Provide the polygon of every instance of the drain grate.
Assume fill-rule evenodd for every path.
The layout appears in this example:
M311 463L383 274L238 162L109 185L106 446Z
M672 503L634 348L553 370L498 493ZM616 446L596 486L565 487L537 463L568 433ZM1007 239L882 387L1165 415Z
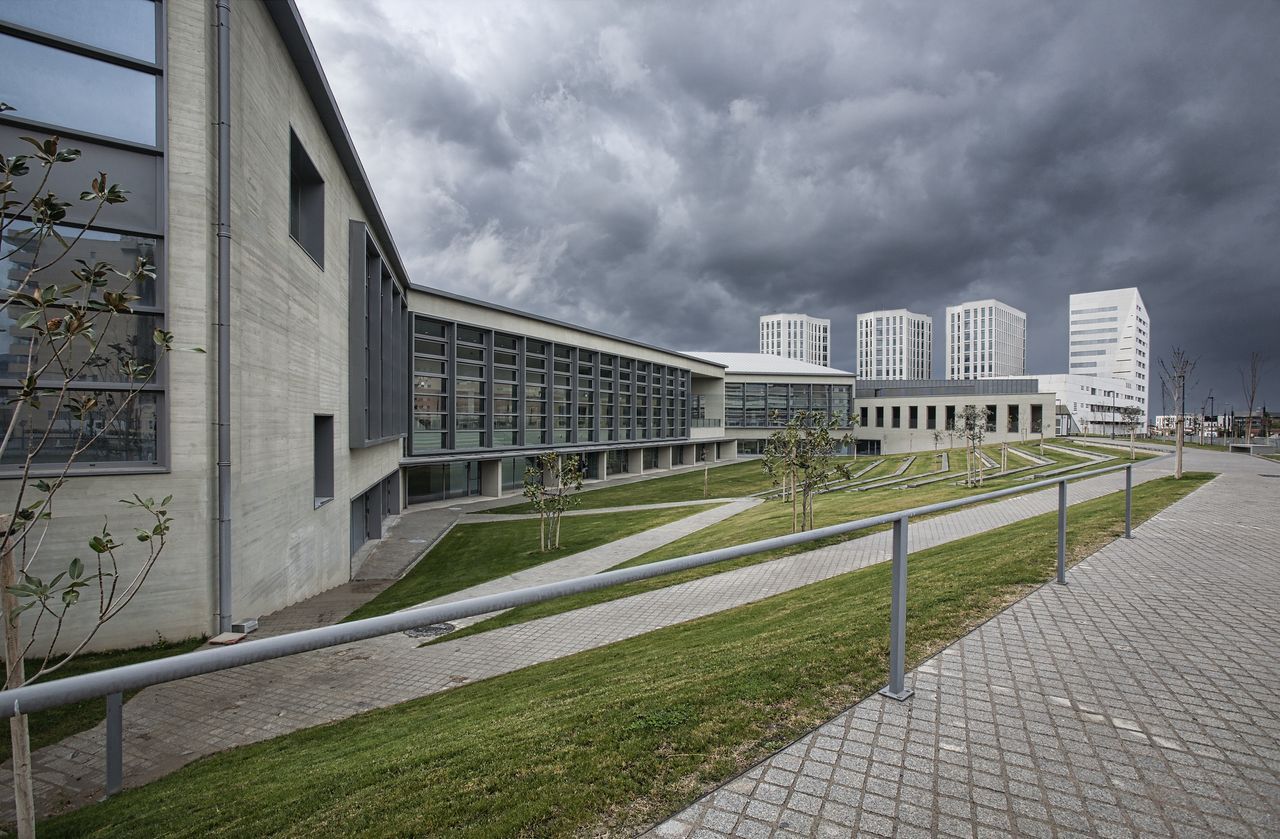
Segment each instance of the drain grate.
M441 623L407 630L403 633L409 637L420 638L433 638L448 634L456 630L456 627L450 623Z

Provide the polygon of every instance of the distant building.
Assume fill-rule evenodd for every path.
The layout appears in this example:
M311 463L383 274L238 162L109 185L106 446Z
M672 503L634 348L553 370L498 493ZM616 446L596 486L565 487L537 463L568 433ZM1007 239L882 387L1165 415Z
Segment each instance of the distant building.
M1025 375L1026 363L1026 314L997 300L987 299L946 307L946 379L975 379Z
M760 317L759 344L761 353L802 361L824 367L830 366L830 320L811 317L805 314L780 313Z
M1136 384L1128 380L1071 374L1048 374L1031 377L1037 381L1039 392L1054 392L1057 404L1057 433L1061 435L1076 434L1096 434L1128 436L1129 430L1123 408L1137 408L1143 412L1137 424L1137 433L1144 436L1146 432L1145 393L1138 390Z
M1074 294L1069 297L1069 374L1126 380L1132 383L1136 392L1141 395L1141 408L1145 417L1149 407L1150 356L1150 319L1137 288L1127 288Z
M860 379L892 380L929 379L932 365L932 318L902 309L867 312L857 317L857 374Z

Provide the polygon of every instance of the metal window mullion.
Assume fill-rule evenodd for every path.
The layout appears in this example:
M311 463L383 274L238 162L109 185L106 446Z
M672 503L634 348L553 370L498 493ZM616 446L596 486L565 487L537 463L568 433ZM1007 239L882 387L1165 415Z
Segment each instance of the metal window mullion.
M485 377L484 398L483 443L482 448L494 448L494 413L495 409L494 400L494 358L495 334L491 329L482 333L484 337L485 357L484 367Z
M445 366L445 416L443 426L446 444L443 448L449 450L456 449L456 385L457 381L456 368L456 330L457 324L453 322L446 322L445 349L446 353Z

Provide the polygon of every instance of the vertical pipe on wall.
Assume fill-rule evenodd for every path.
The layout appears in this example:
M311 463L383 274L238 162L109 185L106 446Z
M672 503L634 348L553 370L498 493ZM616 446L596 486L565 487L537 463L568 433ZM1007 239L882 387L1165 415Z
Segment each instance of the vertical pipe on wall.
M230 128L231 106L230 77L230 0L216 0L217 60L217 312L216 332L217 358L217 502L218 632L230 631L232 623L231 538L230 318L231 253L230 198Z

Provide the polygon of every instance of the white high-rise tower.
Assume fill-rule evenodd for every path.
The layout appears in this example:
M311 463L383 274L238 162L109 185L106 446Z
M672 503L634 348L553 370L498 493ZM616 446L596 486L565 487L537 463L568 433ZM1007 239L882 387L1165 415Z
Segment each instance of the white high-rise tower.
M887 379L906 380L930 378L932 363L932 317L902 309L861 313L857 319L857 375L859 379Z
M1026 364L1026 314L997 300L987 299L946 307L946 379L973 379L1024 375Z
M759 352L802 361L826 367L830 367L830 319L812 318L805 314L780 313L759 317Z
M1150 355L1150 319L1137 287L1073 294L1069 297L1069 349L1068 370L1070 374L1119 379L1132 382L1141 399L1145 417L1149 409Z

